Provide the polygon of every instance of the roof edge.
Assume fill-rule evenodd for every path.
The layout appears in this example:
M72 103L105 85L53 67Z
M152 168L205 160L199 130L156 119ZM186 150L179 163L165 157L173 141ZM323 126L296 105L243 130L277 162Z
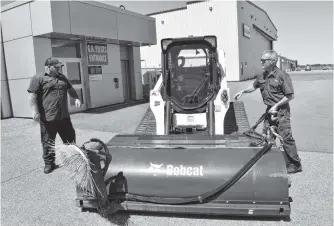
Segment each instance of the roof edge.
M255 4L253 2L249 1L246 0L246 2L250 4L260 10L265 13L268 18L276 30L277 32L278 30L269 16L267 12Z
M269 35L260 28L254 24L253 23L253 27L265 37L269 40L272 41L277 41L277 38L275 38Z
M199 3L205 2L210 0L198 0L196 1L189 1L185 3L186 5L186 6L177 8L175 8L167 10L160 11L147 14L145 15L150 16L157 15L171 12L183 10L187 9L187 4L188 5Z
M4 12L9 10L20 6L26 4L36 1L34 0L29 0L25 1L18 1L12 2L1 7L1 12Z
M176 8L168 10L161 11L153 13L147 14L145 15L147 16L151 16L167 13L177 11L184 10L188 8L186 7L179 7L181 8Z

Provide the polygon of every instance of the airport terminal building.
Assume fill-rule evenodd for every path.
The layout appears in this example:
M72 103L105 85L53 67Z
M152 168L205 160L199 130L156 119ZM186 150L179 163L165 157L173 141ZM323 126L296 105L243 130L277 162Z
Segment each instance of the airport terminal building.
M44 71L44 61L51 56L58 58L64 65L62 72L66 75L80 96L83 106L79 109L74 108L73 100L69 98L69 106L70 112L80 111L130 101L143 99L143 92L140 56L140 46L157 45L155 18L151 17L96 1L52 1L12 1L7 4L2 3L1 14L1 118L18 117L31 117L31 109L29 105L27 88L33 75Z
M218 48L224 49L226 58L227 81L239 81L253 78L255 74L261 71L260 63L261 55L264 50L273 49L273 44L278 38L276 27L266 12L250 1L197 1L189 2L181 7L149 14L146 14L156 19L157 40L159 41L164 38L212 35L216 35L218 40ZM141 47L142 68L160 68L160 53L161 49L159 44L154 46L149 46Z

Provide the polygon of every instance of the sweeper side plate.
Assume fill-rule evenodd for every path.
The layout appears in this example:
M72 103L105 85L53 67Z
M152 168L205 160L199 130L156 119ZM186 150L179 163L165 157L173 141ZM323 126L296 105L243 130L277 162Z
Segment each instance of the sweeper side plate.
M138 196L170 200L180 200L191 197L198 197L213 191L225 184L243 168L262 147L249 147L250 139L242 135L221 135L217 136L199 135L171 135L167 136L149 135L117 135L107 143L112 159L104 179L109 201L114 205L115 210L143 211L154 212L214 215L247 216L287 217L291 214L288 181L284 159L282 153L277 147L273 147L263 156L229 188L208 201L198 204L180 204L174 205L139 201L134 198ZM82 208L97 208L97 203L95 199L88 198L77 188L77 204Z

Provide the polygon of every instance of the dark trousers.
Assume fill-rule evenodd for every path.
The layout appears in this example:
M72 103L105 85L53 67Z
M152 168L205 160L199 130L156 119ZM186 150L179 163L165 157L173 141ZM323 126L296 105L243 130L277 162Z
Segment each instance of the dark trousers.
M268 127L273 125L277 127L277 132L283 139L283 148L284 150L283 155L285 159L287 167L290 164L299 164L301 160L300 159L297 152L297 148L296 143L292 135L290 116L290 110L289 106L284 108L278 109L277 120L278 121L271 121L269 117L264 120L263 132L265 132ZM272 107L267 107L266 112L271 108Z
M64 144L71 143L75 143L76 141L76 134L70 119L66 119L62 120L59 120L47 122L45 121L40 122L41 138L42 145L43 149L43 154L42 158L44 159L45 163L46 164L50 164L54 163L55 159L54 146L55 148L55 140L57 133L58 133L62 140Z

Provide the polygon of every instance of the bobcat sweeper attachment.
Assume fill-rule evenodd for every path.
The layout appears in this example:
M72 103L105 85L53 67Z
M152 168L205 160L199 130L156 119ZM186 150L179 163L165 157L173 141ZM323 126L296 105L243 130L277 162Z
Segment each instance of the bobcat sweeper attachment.
M166 213L237 216L252 216L289 219L290 212L289 182L284 158L279 147L274 143L275 131L271 126L267 133L272 137L266 139L254 130L267 115L266 112L255 125L250 128L242 102L231 102L226 80L223 53L218 54L216 37L212 36L169 39L161 40L162 56L162 74L150 95L150 106L137 128L134 134L117 135L105 143L98 139L92 139L81 145L64 148L57 154L63 166L75 172L77 187L77 205L83 209L97 209L104 217L121 210ZM82 162L78 163L78 157Z

